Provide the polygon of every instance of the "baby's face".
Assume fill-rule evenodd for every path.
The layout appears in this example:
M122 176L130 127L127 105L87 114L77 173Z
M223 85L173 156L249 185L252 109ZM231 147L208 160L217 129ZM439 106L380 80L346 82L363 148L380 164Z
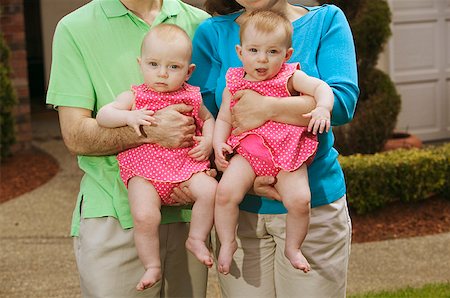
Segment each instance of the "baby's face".
M286 62L290 56L285 40L285 34L283 29L276 30L275 32L269 33L265 33L258 31L253 27L248 27L245 31L242 37L242 45L236 47L238 55L242 62L246 73L246 79L254 81L260 81L273 78L280 70L284 62Z
M175 40L170 42L153 39L150 45L146 46L140 57L139 64L144 77L144 81L147 86L153 90L159 92L169 92L178 90L188 78L190 70L190 54L185 47Z

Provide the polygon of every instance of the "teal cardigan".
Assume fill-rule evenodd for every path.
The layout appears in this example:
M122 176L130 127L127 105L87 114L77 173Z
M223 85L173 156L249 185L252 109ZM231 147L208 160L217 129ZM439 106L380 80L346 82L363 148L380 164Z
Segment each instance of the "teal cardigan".
M344 14L339 8L333 5L325 5L314 7L305 7L309 12L292 23L294 29L293 38L293 44L294 52L289 62L299 62L303 71L309 75L317 77L328 83L333 90L335 97L334 107L332 113L332 126L341 125L350 121L354 113L359 93L357 82L357 71L355 49L351 30ZM240 43L239 36L239 25L234 21L243 12L237 12L229 15L213 17L204 21L196 31L193 42L193 61L196 65L196 69L189 82L201 88L204 104L216 116L222 100L222 92L225 86L225 73L229 67L238 67L242 65L236 54L235 45ZM331 129L329 132L319 135L319 147L314 161L308 168L309 181L312 197L310 206L315 207L328 204L342 197L346 192L344 176L337 159L339 153L333 148L334 136ZM241 204L239 208L250 212L266 214L274 214L287 213L281 202L255 196L248 195Z

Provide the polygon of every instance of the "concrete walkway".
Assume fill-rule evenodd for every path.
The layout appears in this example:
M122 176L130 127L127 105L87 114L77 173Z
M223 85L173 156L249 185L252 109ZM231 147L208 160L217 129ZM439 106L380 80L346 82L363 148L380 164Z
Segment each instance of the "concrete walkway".
M33 117L33 129L34 145L44 150L56 158L61 168L58 174L44 185L28 193L0 205L0 297L16 298L31 297L80 297L77 271L72 250L72 241L69 235L71 216L78 190L81 173L77 166L76 158L68 153L61 140L55 112L52 111L41 117L37 115ZM348 283L348 293L352 294L375 290L393 289L409 286L418 287L427 283L440 282L450 282L450 233L405 239L357 244L352 245ZM216 272L211 269L208 290L208 297L220 297Z

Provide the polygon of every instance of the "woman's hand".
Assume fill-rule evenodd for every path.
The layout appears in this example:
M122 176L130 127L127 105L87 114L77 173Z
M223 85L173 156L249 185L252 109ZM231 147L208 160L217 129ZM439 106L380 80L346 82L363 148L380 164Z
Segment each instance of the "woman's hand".
M259 127L269 120L270 112L269 97L263 96L252 90L240 90L233 95L233 100L238 101L231 110L232 114L232 118L233 134L238 135L249 130Z
M253 190L255 194L260 196L270 198L279 201L281 201L281 197L277 190L276 190L274 186L277 182L277 178L276 177L268 176L259 176L255 178L253 186Z

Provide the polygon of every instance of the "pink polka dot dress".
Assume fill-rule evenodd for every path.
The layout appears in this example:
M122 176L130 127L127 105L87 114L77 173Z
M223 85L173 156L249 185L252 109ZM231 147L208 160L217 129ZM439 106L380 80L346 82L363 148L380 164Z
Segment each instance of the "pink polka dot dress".
M318 144L317 137L307 131L307 127L296 126L272 121L267 121L264 125L236 136L232 134L227 141L238 153L248 160L257 176L276 176L280 170L289 171L295 171L304 163L309 164L314 157ZM291 96L287 88L287 84L288 80L299 67L298 63L289 64L285 63L279 72L274 78L262 81L249 81L244 78L246 71L242 68L230 68L226 75L227 88L233 96L239 90L249 89L253 90L265 96L284 97ZM231 109L236 103L232 100L230 106Z
M169 205L175 203L169 196L175 186L182 182L187 180L194 174L198 172L207 170L209 167L209 161L197 161L189 156L188 153L193 147L183 148L166 148L156 144L145 144L122 152L118 154L117 158L119 165L121 178L128 187L128 182L132 177L139 176L149 180L154 185L160 196L163 204ZM150 90L145 84L131 87L135 95L135 109L141 109L147 106L149 110L157 111L171 105L182 103L192 106L193 110L187 116L193 116L197 125L196 135L201 135L201 129L203 122L198 116L202 100L199 88L185 83L179 90L172 92L158 92Z

